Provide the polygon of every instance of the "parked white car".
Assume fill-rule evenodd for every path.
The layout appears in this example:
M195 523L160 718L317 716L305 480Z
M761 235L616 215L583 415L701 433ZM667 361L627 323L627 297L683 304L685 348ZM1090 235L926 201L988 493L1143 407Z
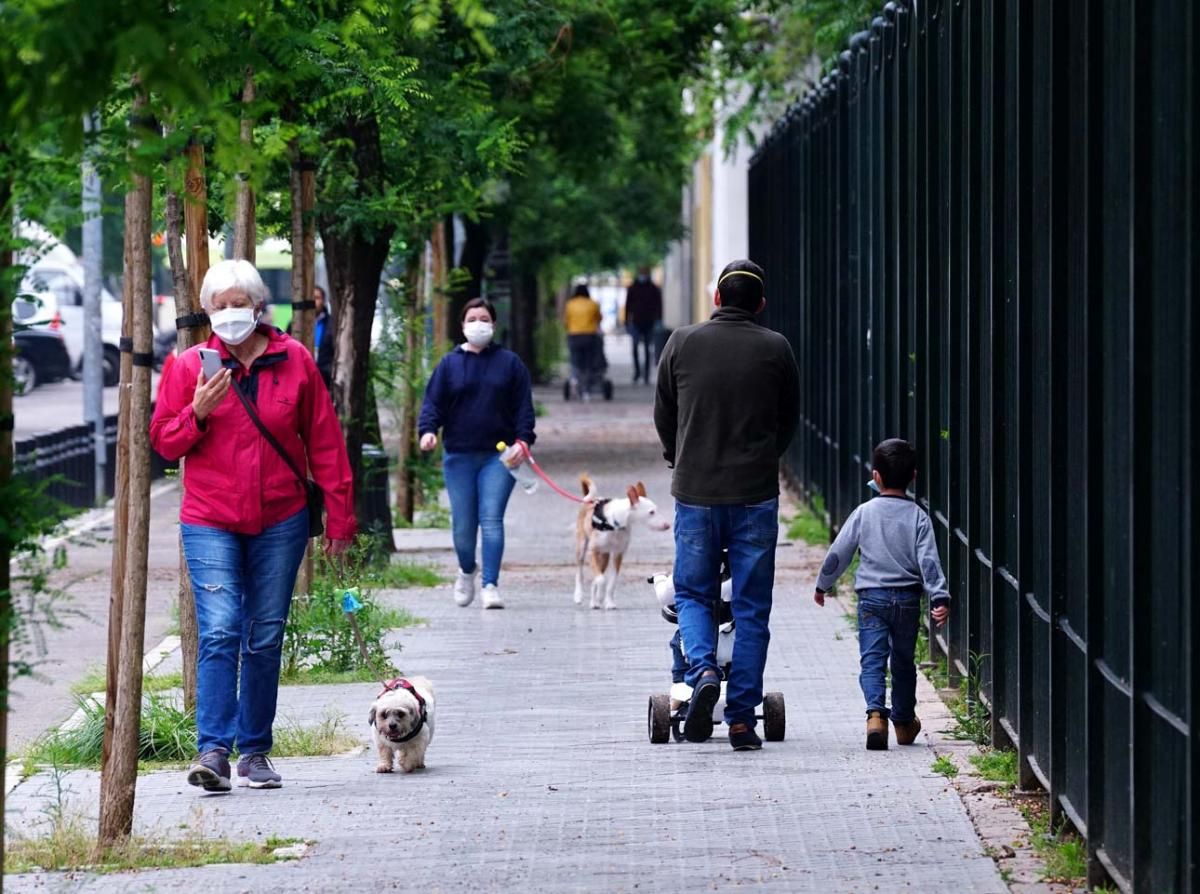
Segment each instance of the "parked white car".
M35 299L40 306L38 314L32 322L46 325L61 332L69 355L73 374L79 374L82 368L85 333L82 265L57 265L51 260L43 260L26 272L21 285L21 293ZM102 287L100 295L101 317L101 337L103 345L103 378L105 386L117 385L119 379L120 361L119 349L123 314L122 302Z

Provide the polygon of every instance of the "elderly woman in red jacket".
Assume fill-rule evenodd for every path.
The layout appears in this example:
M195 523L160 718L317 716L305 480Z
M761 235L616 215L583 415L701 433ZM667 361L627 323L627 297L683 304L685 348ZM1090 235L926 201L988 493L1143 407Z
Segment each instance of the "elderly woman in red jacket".
M298 476L306 471L323 490L327 515L324 548L328 555L344 553L356 532L347 449L327 390L309 351L288 336L259 322L268 294L260 275L249 261L220 261L207 272L199 297L215 332L204 347L220 353L221 369L209 380L204 376L199 345L184 352L161 383L149 434L154 447L166 459L186 458L180 519L183 547L193 587L199 630L196 718L199 756L188 772L188 782L212 792L231 789L230 753L237 748L239 784L260 788L279 788L282 780L269 761L285 625L297 572L308 541L309 523L305 485ZM251 408L279 445L272 446L251 417Z

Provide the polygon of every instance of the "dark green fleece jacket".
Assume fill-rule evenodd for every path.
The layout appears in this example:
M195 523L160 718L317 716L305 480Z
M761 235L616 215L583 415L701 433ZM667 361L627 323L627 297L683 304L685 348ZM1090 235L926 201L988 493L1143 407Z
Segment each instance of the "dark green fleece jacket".
M778 462L793 437L799 418L799 374L791 346L781 334L757 324L753 312L722 306L707 322L679 328L668 340L659 363L654 419L667 462L674 466L672 493L681 502L699 505L750 505L778 496Z

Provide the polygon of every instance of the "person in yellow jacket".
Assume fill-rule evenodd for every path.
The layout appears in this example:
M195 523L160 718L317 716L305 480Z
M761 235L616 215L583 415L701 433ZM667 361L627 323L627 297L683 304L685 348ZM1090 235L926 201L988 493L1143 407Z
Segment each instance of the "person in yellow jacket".
M602 315L600 305L592 298L586 285L580 284L575 287L573 294L564 307L564 319L573 378L577 384L579 396L585 400L589 399L593 383L599 376L603 362L603 345L600 330Z

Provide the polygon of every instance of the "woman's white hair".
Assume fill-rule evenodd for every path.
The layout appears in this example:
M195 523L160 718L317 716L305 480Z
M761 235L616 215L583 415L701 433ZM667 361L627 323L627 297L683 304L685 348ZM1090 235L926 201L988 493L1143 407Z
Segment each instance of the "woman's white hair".
M269 301L269 292L255 266L246 260L222 260L209 268L204 278L200 292L200 303L205 312L212 313L212 299L217 295L232 290L243 292L250 298L256 310L260 310Z

